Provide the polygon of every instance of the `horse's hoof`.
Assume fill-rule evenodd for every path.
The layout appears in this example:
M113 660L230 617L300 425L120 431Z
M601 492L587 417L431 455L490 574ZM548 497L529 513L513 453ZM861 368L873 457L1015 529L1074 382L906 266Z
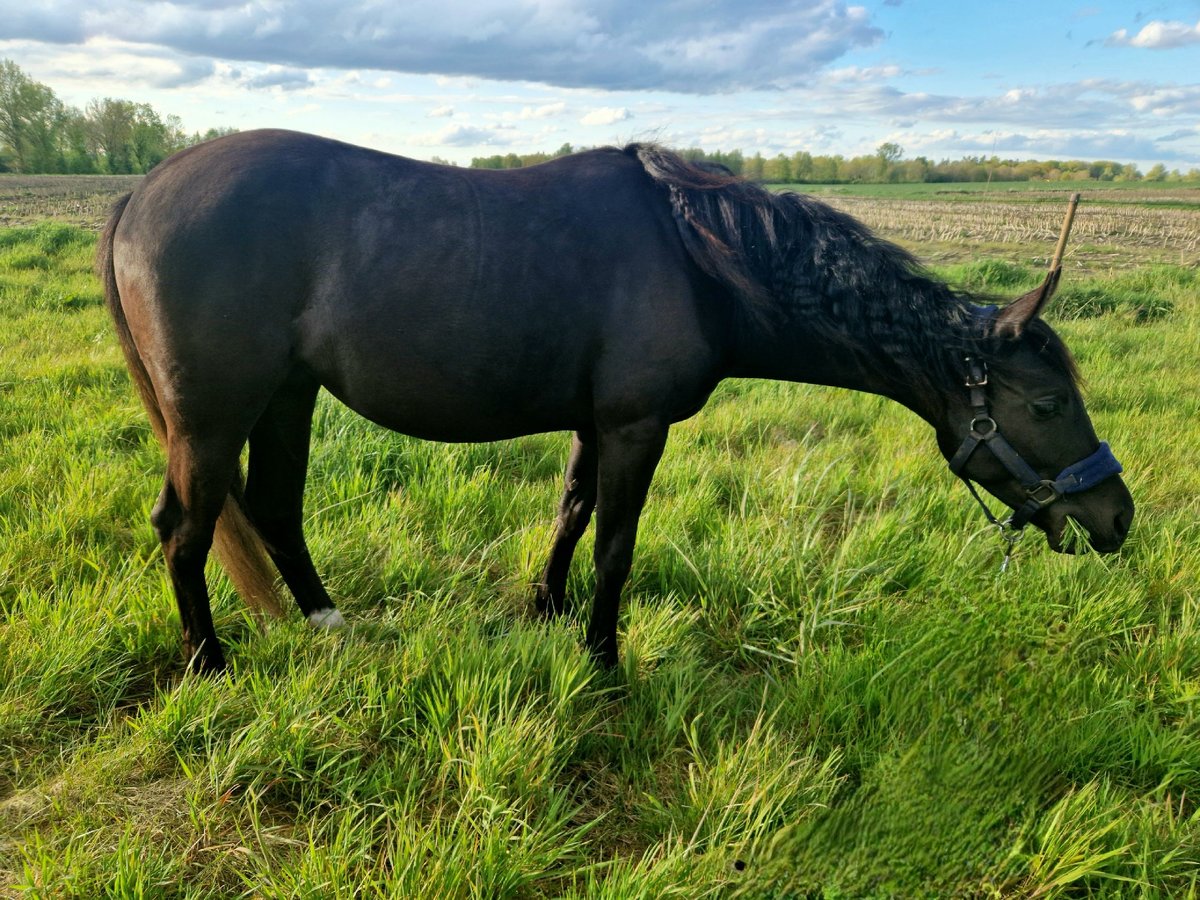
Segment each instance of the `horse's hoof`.
M619 659L618 652L615 641L600 642L589 639L588 644L590 654L597 665L604 671L611 671L617 667Z
M345 626L346 622L340 611L335 608L326 608L312 612L308 617L308 622L313 628L321 630L332 630L339 629Z
M569 606L565 599L553 597L550 593L539 590L535 596L534 604L537 614L544 619L554 619L569 612Z
M187 668L194 674L205 677L217 676L226 671L228 667L223 654L219 648L214 651L210 651L203 647L198 650L190 653L185 649L188 661Z

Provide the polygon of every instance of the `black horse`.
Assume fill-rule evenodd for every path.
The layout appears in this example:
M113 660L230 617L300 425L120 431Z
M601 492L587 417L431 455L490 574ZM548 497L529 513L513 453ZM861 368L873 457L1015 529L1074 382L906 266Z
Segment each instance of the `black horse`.
M647 144L586 152L527 169L493 173L427 164L304 134L258 130L195 146L162 163L116 207L99 244L98 267L128 365L168 459L165 482L152 515L178 599L186 654L199 672L224 667L203 574L212 544L247 601L267 604L275 586L267 554L311 622L328 627L342 622L312 563L302 533L302 502L314 401L321 385L361 415L398 432L440 441L489 441L556 429L575 432L553 542L535 602L549 616L564 611L567 572L576 543L596 510L596 589L586 643L604 665L616 662L619 597L631 564L640 511L671 424L697 413L719 380L736 375L823 384L873 392L900 402L930 423L948 460L962 444L956 469L1031 519L1059 549L1067 516L1080 522L1098 551L1116 551L1127 533L1134 506L1085 413L1068 351L1038 316L1054 281L996 312L926 276L911 257L839 212L799 194L775 195ZM1026 468L1018 472L1001 454L970 451L1004 443ZM1070 464L1083 457L1092 474L1064 487ZM238 455L248 440L250 463L243 488Z

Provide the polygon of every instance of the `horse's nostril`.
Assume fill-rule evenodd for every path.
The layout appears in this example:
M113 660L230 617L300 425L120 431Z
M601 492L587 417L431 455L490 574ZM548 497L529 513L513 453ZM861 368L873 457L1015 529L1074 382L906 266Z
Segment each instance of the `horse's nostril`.
M1118 540L1123 541L1129 532L1132 520L1132 511L1125 510L1115 516L1113 525L1114 529L1114 533Z

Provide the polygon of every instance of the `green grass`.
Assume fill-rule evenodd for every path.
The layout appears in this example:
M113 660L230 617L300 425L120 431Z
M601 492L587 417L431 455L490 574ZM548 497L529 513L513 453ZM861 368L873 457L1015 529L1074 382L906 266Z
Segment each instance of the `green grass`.
M182 675L176 611L147 515L161 482L161 455L134 397L89 270L92 236L58 225L0 233L0 896L91 897L369 897L1196 896L1200 888L1200 469L1195 452L1200 431L1200 277L1194 269L1157 266L1064 285L1060 329L1081 362L1094 421L1124 462L1139 514L1120 556L1057 557L1031 536L1006 577L996 577L1000 548L916 418L876 397L801 386L735 381L723 384L703 413L674 429L644 517L623 619L623 662L615 673L597 673L580 647L582 622L540 623L528 612L545 550L568 441L557 434L492 445L436 445L382 432L324 397L318 407L307 504L312 552L354 627L336 635L313 634L298 617L259 625L213 568L215 613L234 671L211 681ZM1011 296L1036 282L1036 270L992 262L944 271L955 282ZM586 597L593 575L586 538L569 587Z
M1167 317L1175 310L1177 299L1194 297L1200 286L1200 280L1195 269L1169 265L1156 264L1114 273L1105 278L1095 278L1072 284L1068 274L1066 283L1056 294L1053 307L1055 320L1080 319L1111 315L1140 322ZM987 259L982 261L939 268L939 275L958 286L977 293L1009 298L1035 288L1045 276L1044 270L999 259Z

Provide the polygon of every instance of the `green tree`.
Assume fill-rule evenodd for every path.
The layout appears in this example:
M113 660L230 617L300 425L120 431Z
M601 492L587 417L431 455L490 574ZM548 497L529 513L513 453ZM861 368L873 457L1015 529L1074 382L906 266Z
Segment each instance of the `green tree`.
M209 128L202 134L198 132L193 134L188 140L189 145L195 144L225 136L232 134L238 133L239 129L232 127L221 126Z
M903 150L896 142L884 142L876 148L876 157L878 161L878 178L882 181L889 181L896 180L891 176L903 157Z
M61 170L61 157L58 137L66 115L65 107L49 87L30 79L12 60L0 60L0 143L12 160L12 167L21 172L54 171Z
M90 149L99 169L113 174L146 173L168 156L191 143L182 128L182 122L177 116L169 115L163 118L148 104L110 98L89 102L85 115L85 132Z
M91 100L83 112L64 104L51 88L28 77L12 60L0 60L0 170L54 173L145 173L171 154L187 146L237 130L217 127L202 134L186 135L181 119L173 115L161 115L149 104L109 98Z
M130 101L108 98L90 100L86 109L87 132L90 148L101 170L110 174L131 174L134 170L132 143L136 105Z
M894 169L895 180L907 183L921 183L929 181L933 167L931 162L926 157L918 157L912 160L900 162Z
M759 181L763 180L765 173L765 160L760 152L756 152L753 156L745 160L743 172L748 178Z
M841 169L845 159L839 155L819 156L812 158L811 183L827 184L840 182L842 176Z
M859 156L846 161L840 166L839 179L851 183L872 183L879 180L879 156Z
M188 145L182 127L182 121L172 114L162 118L149 104L134 104L129 141L132 167L135 172L147 172L168 156Z
M26 124L27 160L28 172L61 172L65 170L65 161L62 140L69 111L50 88L37 82L32 82L29 97L28 118Z
M766 161L764 168L764 180L774 183L790 183L793 179L791 158L781 153L773 158Z
M798 151L791 157L791 177L795 182L805 183L813 181L813 173L814 159L811 153L804 151Z
M63 126L63 135L62 139L64 159L64 171L71 174L94 174L98 171L94 155L90 152L88 136L88 126L85 117L78 109L70 108Z

